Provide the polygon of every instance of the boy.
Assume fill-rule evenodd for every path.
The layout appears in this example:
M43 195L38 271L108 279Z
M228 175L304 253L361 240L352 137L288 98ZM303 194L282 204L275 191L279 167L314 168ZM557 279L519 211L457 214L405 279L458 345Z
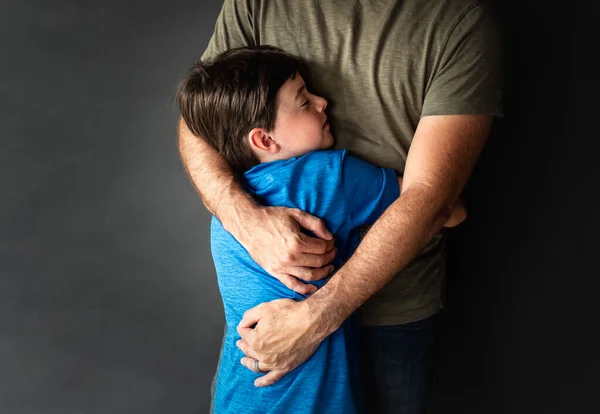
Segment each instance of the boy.
M336 270L350 257L359 243L359 227L373 223L399 195L399 181L394 170L378 168L352 156L345 151L324 151L334 144L325 112L328 101L307 91L301 72L300 61L275 47L233 48L210 61L197 63L178 87L177 100L183 117L190 131L206 140L226 158L234 170L243 177L248 190L263 204L299 208L323 219L336 240L337 254L332 264ZM245 355L234 345L239 338L236 329L245 311L261 303L282 298L302 300L303 296L287 288L257 265L241 245L226 230L214 216L211 227L211 246L225 311L227 329L217 376L214 403L215 413L354 413L363 412L358 373L357 334L358 323L354 315L319 346L311 358L270 387L258 388L252 384L261 373L248 370L238 362ZM454 209L446 226L454 226L464 219L464 208ZM319 288L327 281L312 282Z

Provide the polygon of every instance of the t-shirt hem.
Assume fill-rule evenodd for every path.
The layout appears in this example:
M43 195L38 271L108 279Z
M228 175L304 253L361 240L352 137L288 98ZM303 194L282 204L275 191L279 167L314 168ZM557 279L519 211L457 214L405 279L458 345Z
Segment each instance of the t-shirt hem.
M443 307L441 298L438 300L417 310L414 310L385 315L377 314L365 315L360 312L360 324L366 326L386 326L399 325L419 321L431 317L440 311Z

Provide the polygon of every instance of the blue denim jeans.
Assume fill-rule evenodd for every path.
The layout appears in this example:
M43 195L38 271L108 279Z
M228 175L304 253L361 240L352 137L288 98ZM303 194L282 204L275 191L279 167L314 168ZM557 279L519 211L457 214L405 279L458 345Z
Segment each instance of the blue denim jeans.
M435 343L438 317L435 315L427 319L407 324L390 326L361 326L361 378L367 414L422 414L425 408L426 397L432 382L436 351Z

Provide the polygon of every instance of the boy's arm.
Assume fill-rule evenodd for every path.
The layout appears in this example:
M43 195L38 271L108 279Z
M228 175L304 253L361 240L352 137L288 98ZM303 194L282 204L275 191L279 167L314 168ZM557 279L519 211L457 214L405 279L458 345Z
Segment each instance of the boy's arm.
M258 204L252 198L242 187L227 162L218 152L202 139L192 134L183 120L180 118L178 141L180 155L186 171L208 210L220 220L226 230L230 232L244 247L259 265L289 288L301 294L311 293L316 289L313 285L300 282L298 278L309 281L322 279L327 276L332 269L327 265L335 256L334 240L322 220L300 210L280 207L265 207ZM301 228L306 228L320 238L310 237L301 232Z
M449 228L455 227L462 223L467 217L467 212L466 207L462 198L459 198L455 204L451 211L450 216L443 226Z

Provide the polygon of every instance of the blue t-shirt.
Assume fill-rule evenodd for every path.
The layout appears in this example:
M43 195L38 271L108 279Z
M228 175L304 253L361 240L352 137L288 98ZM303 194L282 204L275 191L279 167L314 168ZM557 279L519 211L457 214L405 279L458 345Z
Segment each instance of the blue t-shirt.
M289 413L300 414L341 413L348 414L364 412L358 373L358 320L354 314L335 332L322 342L312 357L271 386L260 388L253 386L254 380L260 375L242 366L239 360L245 355L234 345L240 338L236 329L245 311L262 303L283 298L303 300L303 296L292 291L262 269L214 216L211 227L211 247L225 312L227 328L218 371L214 405L216 414L228 413L243 414ZM365 224L372 224L399 195L399 187L395 171L376 167L342 151L314 151L299 157L259 164L244 174L247 188L262 204L298 208L323 219L328 229L333 233L338 251L333 264L337 270L351 256L360 242L358 227ZM327 280L313 282L320 288Z

